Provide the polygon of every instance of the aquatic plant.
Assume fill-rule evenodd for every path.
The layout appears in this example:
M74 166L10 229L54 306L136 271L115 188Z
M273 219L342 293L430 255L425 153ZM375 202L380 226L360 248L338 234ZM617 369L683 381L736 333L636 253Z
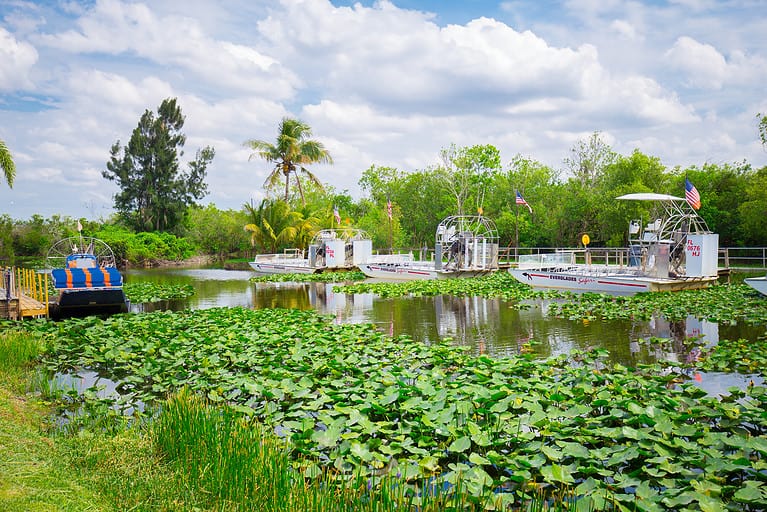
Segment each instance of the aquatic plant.
M359 271L354 270L352 271L332 271L307 274L298 274L294 273L280 274L271 274L249 278L251 282L316 282L335 283L359 281L366 279L365 274Z
M426 346L405 336L389 338L369 325L337 325L312 312L292 310L257 310L222 308L175 313L167 312L27 324L47 335L52 347L45 361L50 369L91 368L115 379L124 395L151 402L185 386L266 425L288 440L305 476L319 475L318 468L332 469L342 475L398 473L409 485L426 477L450 485L460 481L467 496L477 500L504 499L504 506L522 501L530 484L549 488L570 487L586 509L637 509L717 510L729 506L758 511L767 504L763 473L767 466L767 394L763 386L750 386L731 399L709 397L698 387L678 382L686 377L660 365L631 368L607 364L603 351L579 352L540 362L528 355L499 359L469 356L465 350L440 343Z
M194 287L190 284L164 284L148 282L137 282L135 283L125 283L123 289L128 299L133 303L147 303L158 302L168 300L185 299L195 295Z
M31 336L10 329L0 334L0 371L7 371L30 364L43 350L42 341L36 336ZM15 324L9 322L5 325L10 328Z
M661 292L641 293L634 296L616 296L595 293L573 294L568 295L566 300L553 302L548 309L550 315L573 319L648 319L655 315L659 314L672 321L684 319L691 315L697 318L723 323L742 321L755 324L767 324L767 297L762 296L746 285L719 285L699 290L689 290L674 292Z
M656 292L642 293L632 296L617 296L599 293L578 293L554 290L537 290L516 280L507 272L498 272L478 278L429 280L421 280L400 282L357 283L333 287L336 293L374 293L383 297L454 295L459 296L479 296L489 298L500 298L511 302L510 307L526 308L535 300L547 300L547 315L575 320L616 319L636 319L647 320L656 315L661 315L670 320L681 320L691 315L697 318L720 322L744 321L750 323L767 325L767 298L746 285L741 284L713 286L705 289L674 292Z
M505 300L520 303L525 300L540 298L552 298L566 296L561 292L536 290L516 280L507 272L497 272L483 276L474 278L419 280L392 282L366 282L335 286L334 292L345 293L374 293L382 297L421 296L451 295L458 296L478 296L490 298L501 298Z
M310 471L295 468L290 456L289 444L275 435L251 417L245 416L227 406L214 405L185 389L162 402L159 412L150 425L150 437L157 450L165 460L175 465L184 477L184 486L197 490L196 494L207 497L212 509L222 502L240 510L277 510L310 512L385 510L390 511L417 509L424 512L482 510L479 506L472 507L462 494L439 487L432 492L422 492L417 496L394 475L386 475L378 478L359 473L351 478L337 478L335 471L321 470L312 464ZM421 482L421 488L428 488L429 482ZM537 501L543 509L544 499L540 497Z

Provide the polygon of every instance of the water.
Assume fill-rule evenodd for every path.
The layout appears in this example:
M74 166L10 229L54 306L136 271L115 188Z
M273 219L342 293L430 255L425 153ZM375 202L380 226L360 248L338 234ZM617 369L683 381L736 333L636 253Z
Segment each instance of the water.
M192 284L197 294L188 300L132 306L137 312L158 309L200 309L223 306L239 306L251 308L283 308L312 309L333 317L337 323L369 323L388 335L406 334L425 343L447 340L454 344L467 347L474 354L485 354L496 357L517 354L523 350L529 350L543 358L593 348L606 348L612 361L627 366L652 363L661 360L686 362L697 356L682 343L689 337L701 337L707 345L714 345L721 339L756 339L765 333L765 327L744 324L722 325L690 317L683 321L671 322L659 317L648 321L615 320L611 321L574 321L546 316L548 302L542 301L531 302L529 309L517 310L504 300L475 297L423 297L381 298L373 294L342 294L333 291L334 284L320 283L250 283L253 272L216 269L151 269L126 271L126 281L149 281L159 283ZM759 384L761 379L751 376L709 373L694 375L694 381L712 394L725 393L729 386L742 387L752 379ZM670 339L663 347L651 346L641 341L652 337Z

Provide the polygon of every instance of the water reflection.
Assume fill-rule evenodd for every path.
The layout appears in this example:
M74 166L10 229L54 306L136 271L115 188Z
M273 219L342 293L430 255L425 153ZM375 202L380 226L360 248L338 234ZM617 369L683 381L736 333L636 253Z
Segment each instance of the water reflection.
M137 282L146 282L160 284L192 285L195 289L195 295L186 300L172 301L149 304L131 304L131 310L135 312L146 312L158 310L206 309L214 307L249 307L253 306L252 286L248 279L253 276L253 272L247 271L231 271L222 269L206 268L191 269L187 268L131 269L124 273L126 283Z
M596 348L608 349L612 361L627 366L652 363L660 360L686 362L696 357L696 351L684 343L689 337L699 338L709 346L716 344L721 339L755 339L764 334L764 327L744 324L722 325L690 317L681 321L670 322L660 317L647 321L616 320L578 321L549 317L547 313L549 301L532 301L527 309L518 310L504 300L453 296L383 298L371 293L353 294L335 293L331 283L250 283L252 272L215 269L128 270L126 280L149 281L159 283L192 284L197 294L188 300L150 305L133 305L134 311L147 311L155 309L200 309L222 306L239 306L253 308L281 308L310 309L332 316L337 323L370 323L383 332L393 336L404 334L426 343L449 339L453 344L467 347L474 354L486 354L497 357L517 354L523 350L529 350L543 358ZM705 378L713 384L712 391L740 384L739 380L751 378L723 374L713 379L711 373ZM641 342L652 338L669 340L663 344Z
M719 326L715 323L690 317L682 321L670 322L658 317L646 322L623 320L601 321L574 321L546 316L548 301L531 302L527 309L517 310L511 303L498 299L444 296L429 297L380 298L373 294L343 294L334 292L332 283L255 283L253 308L287 307L314 310L332 316L337 323L371 323L390 335L406 334L425 343L448 339L457 345L469 347L474 354L487 354L495 357L517 354L524 349L530 349L541 357L569 354L574 350L587 350L600 347L608 350L613 361L626 365L648 364L660 360L686 362L697 356L685 343L690 337L699 338L710 346L719 342ZM641 342L653 338L662 338L670 341L661 344Z

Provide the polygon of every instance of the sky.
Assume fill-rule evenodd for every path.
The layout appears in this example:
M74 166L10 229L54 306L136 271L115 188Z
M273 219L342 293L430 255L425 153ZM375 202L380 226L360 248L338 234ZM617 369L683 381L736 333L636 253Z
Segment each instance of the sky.
M275 141L280 120L287 116L305 121L330 153L335 163L310 167L322 181L359 199L363 194L358 185L362 172L374 165L416 172L439 164L440 149L490 143L499 149L505 166L518 154L564 172L571 149L596 131L618 154L629 155L635 150L659 158L667 168L748 162L754 167L767 166L767 152L759 143L757 113L767 113L767 20L764 0L460 0L390 0L353 2L345 0L145 0L38 1L0 0L0 140L7 142L18 171L13 189L0 180L0 213L24 220L35 214L105 219L111 214L116 185L102 176L114 142L127 143L144 110L156 111L165 98L177 98L185 118L184 168L201 147L212 146L217 153L206 174L209 193L200 203L235 210L264 197L263 183L271 168L265 160L249 159L248 139Z

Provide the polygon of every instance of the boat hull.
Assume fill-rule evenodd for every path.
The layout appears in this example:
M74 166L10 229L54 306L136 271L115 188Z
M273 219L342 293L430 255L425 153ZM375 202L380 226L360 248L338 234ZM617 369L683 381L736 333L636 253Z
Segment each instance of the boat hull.
M762 294L767 295L767 275L762 277L748 278L744 279L744 282Z
M437 270L432 267L408 265L393 263L366 263L358 265L359 269L368 277L389 280L405 281L416 280L445 279L475 277L490 273L492 270Z
M537 288L544 288L626 295L631 295L642 292L661 291L674 291L704 288L716 282L717 277L708 277L689 279L664 279L647 276L615 273L591 273L579 271L510 268L509 272L519 281Z
M291 263L267 262L249 262L250 267L256 272L262 274L286 274L290 273L297 274L311 274L319 272L322 269L315 267L309 267L308 262L305 264Z
M96 315L103 316L128 312L128 302L123 290L119 288L107 288L103 289L80 289L62 290L54 303L49 304L50 316L55 319L91 316Z

